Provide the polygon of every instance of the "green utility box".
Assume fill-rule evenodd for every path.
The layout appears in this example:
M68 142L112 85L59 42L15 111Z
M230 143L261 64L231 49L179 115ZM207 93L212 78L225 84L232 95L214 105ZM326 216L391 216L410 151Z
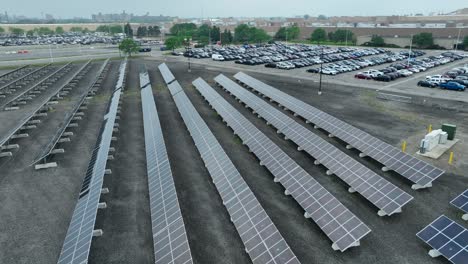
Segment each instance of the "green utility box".
M453 140L455 139L456 129L457 128L456 125L447 124L443 124L442 127L442 131L446 132L448 135L447 139L449 140Z

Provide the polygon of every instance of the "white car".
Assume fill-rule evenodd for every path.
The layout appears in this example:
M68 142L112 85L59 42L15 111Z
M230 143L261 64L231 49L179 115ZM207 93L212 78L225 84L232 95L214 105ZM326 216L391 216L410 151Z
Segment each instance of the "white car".
M374 78L379 76L384 75L384 73L377 70L371 69L368 70L361 73L364 74L372 76Z
M281 69L285 69L289 70L290 69L294 69L295 67L295 65L291 63L287 62L281 62L277 64L277 68Z
M335 75L338 74L338 71L335 70L330 68L323 68L322 71L323 74L331 75Z
M405 69L400 70L396 71L401 75L405 77L406 77L410 76L414 73L410 71Z
M224 57L222 55L218 54L213 54L212 57L213 60L216 61L224 61Z

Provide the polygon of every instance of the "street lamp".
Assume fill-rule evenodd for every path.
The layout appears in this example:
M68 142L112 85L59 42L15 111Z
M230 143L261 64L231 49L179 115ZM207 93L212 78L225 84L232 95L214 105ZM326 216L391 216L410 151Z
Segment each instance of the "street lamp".
M190 55L189 50L190 52L190 46L191 38L184 38L184 40L186 44L185 49L187 54L188 62L188 72L191 72L191 64L190 57L191 59Z
M411 36L409 50L408 58L407 63L407 67L409 67L410 60L411 58L412 48L413 38L413 34L411 34Z
M318 95L321 95L322 93L322 77L323 61L323 46L321 47L320 60L320 65L319 82L319 88ZM320 45L319 42L318 40L318 45Z

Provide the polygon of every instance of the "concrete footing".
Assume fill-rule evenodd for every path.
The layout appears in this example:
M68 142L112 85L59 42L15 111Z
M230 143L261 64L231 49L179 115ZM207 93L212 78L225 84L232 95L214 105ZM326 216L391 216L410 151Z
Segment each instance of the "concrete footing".
M98 237L103 235L103 230L101 229L96 229L98 230L93 230L93 237Z
M25 133L21 133L23 134L16 134L11 137L11 139L24 138L29 136L29 134Z
M0 152L0 158L3 157L11 157L13 155L12 152Z
M53 168L58 166L56 162L49 162L51 163L40 164L36 164L35 167L36 170L44 169Z
M432 183L429 183L425 185L424 186L419 184L414 184L410 187L414 190L424 189L427 188L432 187Z

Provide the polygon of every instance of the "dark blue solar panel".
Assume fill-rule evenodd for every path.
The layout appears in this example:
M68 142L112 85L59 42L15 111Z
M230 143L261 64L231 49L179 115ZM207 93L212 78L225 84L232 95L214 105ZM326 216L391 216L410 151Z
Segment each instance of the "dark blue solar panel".
M447 217L443 215L419 232L417 234L418 237L429 245L435 250L453 263L458 264L464 264L468 263L468 230Z
M463 212L468 213L468 189L466 190L454 199L451 202L451 204L458 208L462 210Z

